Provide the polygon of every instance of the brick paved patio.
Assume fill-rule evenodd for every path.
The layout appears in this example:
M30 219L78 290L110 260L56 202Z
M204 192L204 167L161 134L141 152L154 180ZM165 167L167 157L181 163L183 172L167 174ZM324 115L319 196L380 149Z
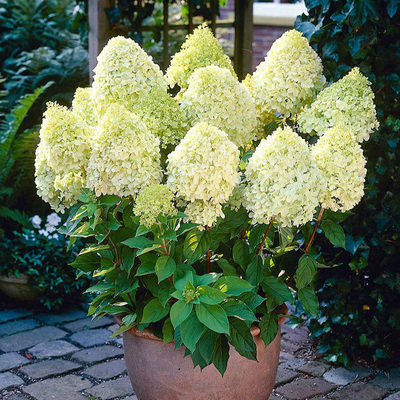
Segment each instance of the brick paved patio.
M110 339L111 331L116 328L113 320L109 318L91 321L83 310L76 309L60 314L33 313L22 309L0 310L0 399L9 400L94 400L117 399L132 400L136 399L128 379L123 358L122 339ZM400 368L394 368L379 373L360 366L351 370L334 367L318 359L311 350L311 342L305 329L290 330L287 326L283 326L282 350L275 390L269 400L303 400L307 399L360 400L400 400Z

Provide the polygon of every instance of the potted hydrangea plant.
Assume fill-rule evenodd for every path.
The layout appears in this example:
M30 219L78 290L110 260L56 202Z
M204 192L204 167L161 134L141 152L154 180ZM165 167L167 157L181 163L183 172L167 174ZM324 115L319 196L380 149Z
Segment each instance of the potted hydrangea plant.
M289 31L277 40L254 74L239 82L230 62L209 29L203 25L190 35L164 75L145 52L132 40L120 37L112 38L99 56L92 87L77 90L72 110L50 103L44 116L36 160L36 182L39 194L57 210L70 209L67 224L61 231L73 239L82 237L87 243L72 265L99 281L87 291L98 295L91 303L89 314L94 316L115 315L121 327L114 334L123 333L126 363L135 392L140 400L193 398L244 399L268 399L276 376L280 345L280 321L287 311L284 303L292 303L297 298L308 312L318 315L318 301L314 291L314 278L319 268L332 266L334 260L324 260L312 245L315 235L322 232L334 246L345 246L345 235L339 224L362 198L365 175L365 160L359 142L366 139L377 125L373 97L368 80L355 69L341 80L326 88L320 58L298 31ZM168 88L178 85L180 91L174 98L169 94Z

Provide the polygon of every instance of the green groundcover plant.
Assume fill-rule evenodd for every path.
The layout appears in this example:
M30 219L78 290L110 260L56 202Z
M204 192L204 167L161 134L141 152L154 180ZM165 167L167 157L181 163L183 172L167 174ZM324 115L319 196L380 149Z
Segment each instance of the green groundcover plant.
M56 213L52 213L46 217L45 224L38 215L26 220L23 228L19 230L14 230L10 235L2 237L0 241L0 275L4 276L26 274L29 278L29 285L38 294L41 304L47 308L56 310L62 307L79 302L82 293L89 285L89 279L85 278L77 280L77 273L67 266L74 260L78 250L80 242L69 245L69 239L56 231L62 220Z
M345 247L345 236L339 224L362 197L366 171L364 158L359 141L366 140L377 124L372 92L367 79L356 69L340 81L326 89L321 60L298 31L289 31L277 40L254 74L239 82L228 59L208 28L203 25L187 38L180 52L174 56L165 75L133 40L120 37L112 38L99 56L92 87L77 90L72 110L49 102L42 125L36 156L36 183L39 195L57 211L69 210L69 218L61 232L74 238L85 238L86 244L72 265L99 281L87 291L98 295L91 303L89 314L100 317L107 314L121 315L123 325L115 334L131 329L148 329L166 343L174 341L176 348L184 345L195 366L205 367L212 363L224 375L229 355L230 344L244 357L257 360L256 348L250 329L251 324L258 324L266 346L277 336L280 306L297 298L308 312L318 315L318 300L314 292L314 278L318 269L333 266L334 260L325 259L311 246L319 226L334 246ZM168 86L181 89L175 98L168 93Z

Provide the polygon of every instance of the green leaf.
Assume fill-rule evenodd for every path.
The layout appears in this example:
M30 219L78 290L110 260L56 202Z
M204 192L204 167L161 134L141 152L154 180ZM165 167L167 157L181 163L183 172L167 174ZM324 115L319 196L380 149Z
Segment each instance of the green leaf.
M284 248L291 242L293 238L293 234L292 229L291 227L283 227L279 225L279 239L280 247Z
M177 229L176 235L179 236L187 232L197 226L198 226L198 224L192 223L185 223L180 225L178 231Z
M145 237L140 236L138 237L129 238L121 243L131 248L136 248L140 249L151 246L153 245L153 241L152 241Z
M162 331L163 335L163 343L165 344L170 342L174 340L174 329L172 325L171 320L168 318L164 323Z
M308 287L303 288L298 291L298 298L302 305L304 310L315 316L318 316L319 312L319 304L318 299L315 293L314 289L308 286Z
M248 321L257 321L256 317L252 310L243 302L237 299L230 298L232 299L227 299L227 301L221 304L222 307L226 313L228 317L234 317L242 319Z
M109 206L111 206L115 205L121 201L121 199L119 196L113 195L103 195L98 198L98 199L100 203L101 204Z
M205 330L205 326L201 323L197 317L195 312L192 312L186 320L181 324L180 329L182 341L185 346L192 352L194 352L197 343Z
M252 252L260 245L268 227L268 225L264 224L259 224L252 228L250 232L249 239L250 251Z
M220 335L216 333L211 330L207 329L205 331L199 340L197 344L197 348L198 348L201 355L203 357L208 365L211 361L212 356L214 347L219 336Z
M157 255L153 254L144 254L139 257L141 263L137 271L136 276L140 276L149 274L155 272L155 266L158 259Z
M245 280L235 276L223 276L217 280L214 286L228 295L238 296L245 292L249 292L255 288L250 283Z
M238 353L243 356L251 360L257 361L256 354L257 356L257 349L253 337L247 324L243 321L239 319L230 317L229 319L230 327L230 334L228 337L229 342L233 345Z
M169 240L176 241L177 239L177 235L175 231L173 230L167 230L164 234L160 236L160 239L164 239L166 241L171 241Z
M342 227L338 224L332 221L328 220L327 221L322 222L321 227L325 234L328 240L335 246L345 248L345 235Z
M159 283L160 282L169 277L174 273L176 266L176 264L173 258L168 256L160 256L157 261L155 267L155 272L158 278Z
M265 278L261 283L263 290L268 294L278 299L282 303L286 301L293 303L293 298L292 293L286 285L277 277L270 276Z
M265 314L261 320L259 325L260 329L260 336L263 341L264 341L266 347L267 346L275 339L275 338L279 330L278 317L277 315L273 314Z
M184 245L184 249L183 253L186 258L189 265L192 264L199 259L209 250L211 242L211 237L208 231L204 230L205 231L199 231L198 229L194 229L189 232L185 239Z
M296 273L296 283L298 290L308 285L312 282L317 271L317 263L315 259L311 256L305 253L299 260L298 267Z
M265 301L265 298L264 298L257 294L253 292L248 292L241 294L237 299L243 302L252 310L254 310L259 306Z
M90 272L94 271L100 267L100 258L96 253L90 252L91 253L81 254L83 255L78 255L74 262L70 264L72 266L85 272Z
M170 294L172 287L172 282L171 282L168 280L164 280L163 282L159 283L159 288L157 296L158 296L162 305L165 306L170 298L171 298L171 294Z
M193 308L193 306L191 303L187 303L183 300L179 300L171 307L170 314L171 323L175 329L188 317L191 312Z
M233 249L233 257L234 261L245 269L246 269L249 257L249 253L248 246L245 244L243 240L239 239L235 242Z
M229 322L226 314L222 307L218 305L210 305L201 303L195 306L196 314L199 320L206 326L210 329L218 333L224 333L229 334Z
M141 225L137 228L136 233L136 235L134 236L138 237L146 234L151 231L151 229L146 227L147 226Z
M212 362L218 370L223 377L226 370L229 357L229 350L230 350L228 342L225 336L219 335L216 341L213 349L212 358Z
M213 305L221 303L226 297L226 294L224 293L220 290L213 288L209 286L201 286L197 288L197 292L199 293L199 299L201 303L210 304L208 305Z
M261 256L257 255L253 259L246 269L246 279L249 283L255 287L259 287L258 286L263 279L263 260Z
M143 323L147 323L156 322L165 317L168 313L170 309L170 305L168 303L164 308L159 300L160 299L156 298L152 300L144 307L143 312L143 316L141 321L142 325Z
M136 313L132 314L129 314L122 318L122 321L124 325L128 326L132 325L136 322L137 318L137 317Z
M222 258L216 262L223 272L224 276L238 276L238 272L236 270L227 260Z
M134 261L136 254L136 250L130 248L126 246L125 245L122 249L121 255L122 265L125 271L129 272L134 265Z

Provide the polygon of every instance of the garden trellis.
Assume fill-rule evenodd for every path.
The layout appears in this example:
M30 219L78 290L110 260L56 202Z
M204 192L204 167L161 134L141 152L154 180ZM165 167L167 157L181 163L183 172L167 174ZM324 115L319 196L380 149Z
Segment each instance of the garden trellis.
M235 0L234 9L234 19L217 20L219 5L218 0L208 0L208 7L210 11L207 22L215 35L217 28L228 28L234 30L234 51L233 58L234 68L240 80L252 71L253 13L253 0ZM159 25L143 25L144 19L139 15L144 6L154 6L155 0L130 0L123 3L129 7L130 13L138 15L135 22L129 29L134 30L140 33L147 32L154 32L162 35L162 46L163 56L160 65L165 70L169 64L170 59L169 48L169 33L173 31L185 31L190 34L199 24L194 21L197 0L187 0L186 4L188 12L187 23L179 24L173 24L169 23L170 0L162 0L163 6L163 23ZM89 39L90 61L90 72L96 64L96 58L110 37L115 36L116 31L111 22L117 6L116 1L110 0L89 0L89 22L90 28Z

